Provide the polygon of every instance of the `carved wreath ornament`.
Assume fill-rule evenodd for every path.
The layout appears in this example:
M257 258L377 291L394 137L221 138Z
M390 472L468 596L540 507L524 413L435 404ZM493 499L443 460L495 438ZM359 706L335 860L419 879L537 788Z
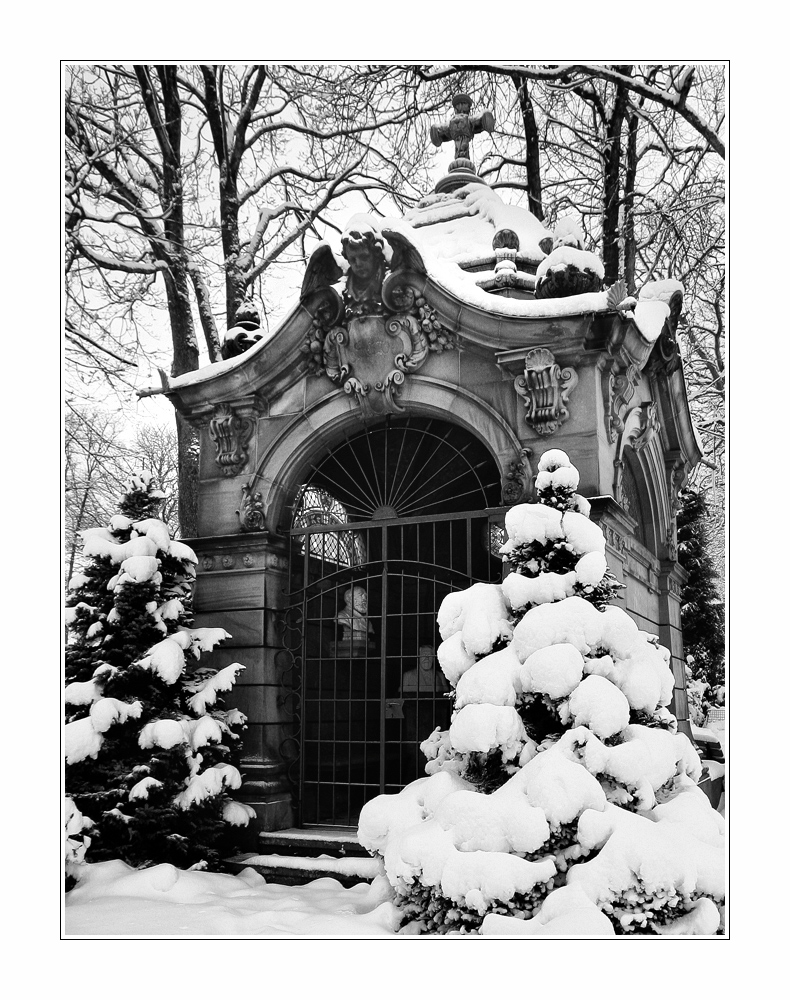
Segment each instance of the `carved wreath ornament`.
M545 436L553 434L569 416L567 405L568 397L578 383L578 375L572 367L561 368L550 350L543 348L538 348L527 352L524 362L524 375L516 377L514 384L516 391L525 401L527 423L540 435Z
M345 268L338 262L328 245L319 246L309 261L300 298L312 318L311 329L301 349L308 357L308 370L315 375L326 375L354 398L366 413L403 412L397 398L406 376L420 368L430 353L456 348L456 338L440 324L434 311L411 285L409 280L426 273L420 254L403 235L386 229L381 235L369 227L347 231L342 239ZM392 251L391 263L386 263L384 239ZM332 286L344 277L342 294Z

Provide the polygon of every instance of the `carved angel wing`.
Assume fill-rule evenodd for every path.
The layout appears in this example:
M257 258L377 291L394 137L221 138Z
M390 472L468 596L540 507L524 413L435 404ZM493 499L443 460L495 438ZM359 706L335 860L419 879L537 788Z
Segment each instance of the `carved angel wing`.
M392 249L392 259L390 264L392 272L407 269L423 275L426 274L426 268L420 253L408 239L403 234L387 229L382 231L382 235Z
M676 329L682 312L683 304L683 293L680 291L675 291L671 297L669 303L669 319L673 334Z
M321 243L313 253L308 262L299 298L303 300L319 289L335 284L344 275L344 269L337 259L328 243Z

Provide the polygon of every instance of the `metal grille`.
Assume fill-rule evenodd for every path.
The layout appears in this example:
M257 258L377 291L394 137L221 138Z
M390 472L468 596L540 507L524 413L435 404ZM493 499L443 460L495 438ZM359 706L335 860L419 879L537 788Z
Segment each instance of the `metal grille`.
M300 756L293 762L302 824L355 826L362 804L381 792L395 792L425 772L419 745L436 727L447 728L450 716L449 688L436 662L435 652L440 640L435 616L445 595L479 581L499 580L502 564L490 542L504 524L504 508L430 518L387 519L330 526L294 527L292 538L294 592L291 613L295 658L291 676L298 736L291 743ZM337 533L353 534L367 561L348 566L337 559Z
M497 467L483 443L457 426L426 418L388 418L385 423L349 437L312 467L306 482L298 492L293 507L293 528L313 523L335 524L344 519L337 511L344 511L346 520L362 521L391 517L435 516L441 514L488 508L499 504L501 484Z
M289 761L293 788L302 824L354 826L363 803L381 792L393 792L423 774L424 761L418 746L436 727L447 728L450 717L449 688L435 660L439 637L435 618L443 597L474 582L500 580L502 566L497 543L504 536L498 467L483 443L457 426L422 417L393 418L346 438L311 468L293 503L291 526L291 607L286 615L285 702L293 714L293 733L280 748Z

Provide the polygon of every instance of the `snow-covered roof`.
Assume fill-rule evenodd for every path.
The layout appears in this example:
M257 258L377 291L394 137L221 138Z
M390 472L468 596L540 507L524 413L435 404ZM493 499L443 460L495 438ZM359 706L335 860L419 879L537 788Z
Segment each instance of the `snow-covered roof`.
M612 302L606 291L592 291L553 298L533 298L531 290L510 296L495 286L497 256L493 238L504 229L516 234L519 244L514 256L522 288L534 288L535 277L551 266L556 270L572 263L600 278L604 272L599 260L591 253L562 245L565 220L560 220L553 235L529 210L503 202L498 193L482 183L471 183L447 193L429 195L401 218L354 215L346 229L371 230L380 235L389 264L397 251L384 234L396 234L417 251L423 262L420 269L437 293L480 316L484 313L505 323L509 320L539 320L586 316L613 310ZM651 282L643 289L634 310L628 314L643 339L646 347L657 339L670 312L668 299L683 286L674 281ZM298 304L276 331L272 331L241 355L205 367L170 380L165 391L176 390L238 371L238 377L256 356L269 355L269 346L287 324L297 318L301 308ZM540 246L555 236L555 248L549 257ZM335 261L343 261L335 250Z
M526 209L504 203L496 192L484 184L473 183L460 188L451 193L430 195L421 201L419 206L405 215L402 221L409 228L413 241L421 251L440 261L450 261L461 266L473 264L480 260L493 258L492 240L496 232L505 229L515 232L519 239L519 255L536 265L546 256L539 243L552 235L535 216Z

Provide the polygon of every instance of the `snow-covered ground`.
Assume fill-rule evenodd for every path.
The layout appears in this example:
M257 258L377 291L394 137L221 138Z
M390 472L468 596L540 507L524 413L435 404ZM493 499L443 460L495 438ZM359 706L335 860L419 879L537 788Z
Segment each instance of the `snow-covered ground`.
M251 868L235 876L197 871L183 871L166 864L135 871L119 860L86 865L78 885L66 896L64 927L66 936L144 936L189 937L204 936L251 937L268 936L375 937L394 934L402 916L390 900L391 890L384 877L346 889L333 878L320 878L303 887L271 884Z

